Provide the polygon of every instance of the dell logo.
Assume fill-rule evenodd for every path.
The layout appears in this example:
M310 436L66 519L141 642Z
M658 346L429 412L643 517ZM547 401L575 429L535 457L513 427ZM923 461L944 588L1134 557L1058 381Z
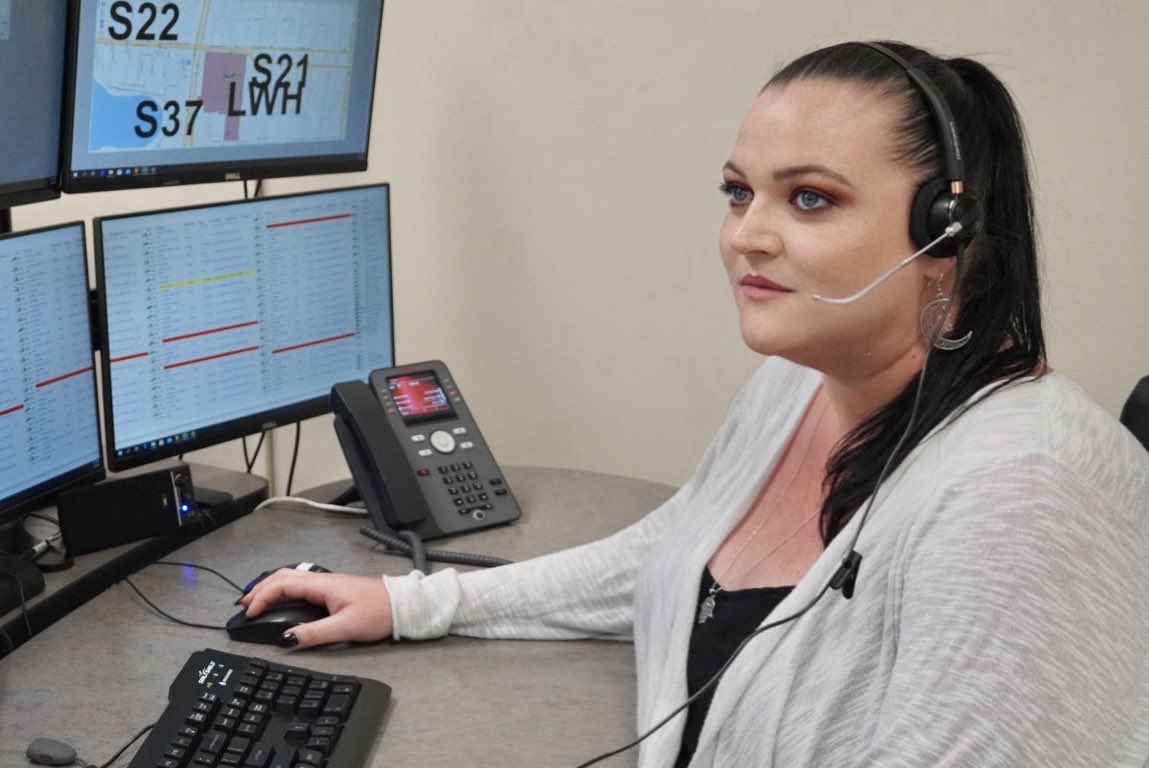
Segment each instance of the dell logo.
M242 175L238 172L226 172L224 178L225 181L237 181L242 180Z

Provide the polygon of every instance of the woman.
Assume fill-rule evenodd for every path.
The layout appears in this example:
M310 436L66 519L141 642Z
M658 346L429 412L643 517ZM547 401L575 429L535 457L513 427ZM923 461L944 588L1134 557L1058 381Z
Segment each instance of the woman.
M285 595L327 604L331 617L295 629L286 644L466 634L487 637L634 637L639 679L639 733L654 726L696 691L700 697L641 744L640 765L748 766L1143 766L1149 755L1149 567L1149 459L1139 444L1070 382L1045 367L1031 201L1020 121L1006 89L983 66L966 59L943 60L903 44L848 43L807 54L768 82L743 120L722 177L729 206L719 240L747 345L770 358L739 394L696 474L668 503L609 539L512 566L461 575L452 570L383 579L280 572L244 598L251 614ZM756 627L782 622L747 641L714 687L705 686Z

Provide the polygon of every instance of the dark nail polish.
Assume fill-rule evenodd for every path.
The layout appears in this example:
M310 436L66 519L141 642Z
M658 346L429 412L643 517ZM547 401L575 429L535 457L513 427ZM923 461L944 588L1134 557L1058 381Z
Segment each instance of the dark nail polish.
M298 638L295 634L288 632L281 634L277 644L281 647L286 648L295 647L299 642Z

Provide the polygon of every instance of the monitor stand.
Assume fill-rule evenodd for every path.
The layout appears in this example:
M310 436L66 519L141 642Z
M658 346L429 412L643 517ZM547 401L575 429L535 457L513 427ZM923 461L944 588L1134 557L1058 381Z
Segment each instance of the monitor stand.
M223 517L224 520L232 520L250 513L260 503L269 497L269 482L261 476L204 464L189 463L197 505Z

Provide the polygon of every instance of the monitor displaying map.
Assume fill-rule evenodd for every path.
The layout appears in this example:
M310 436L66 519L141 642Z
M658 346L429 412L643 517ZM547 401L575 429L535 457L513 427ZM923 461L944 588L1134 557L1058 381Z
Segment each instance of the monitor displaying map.
M73 22L74 64L71 70L69 132L65 145L64 191L73 192L365 170L383 0L81 0Z

